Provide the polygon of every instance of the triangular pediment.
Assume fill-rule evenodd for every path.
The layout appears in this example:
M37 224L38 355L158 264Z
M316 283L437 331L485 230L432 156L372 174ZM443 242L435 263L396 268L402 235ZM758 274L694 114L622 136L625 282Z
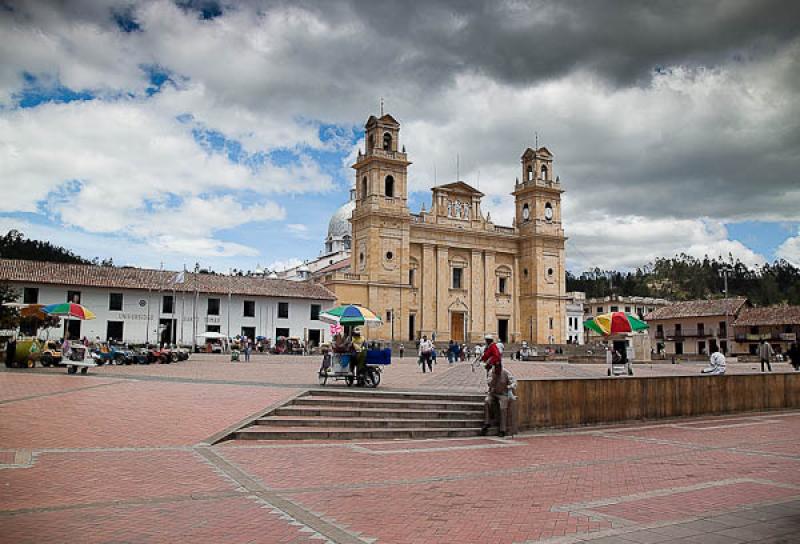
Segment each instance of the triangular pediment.
M545 156L551 158L553 157L553 155L546 147L542 146L537 150L537 154L540 156Z
M530 147L526 149L522 155L522 159L529 159L534 157L535 155L535 151Z
M468 184L462 181L458 181L456 182L450 183L434 187L433 190L444 190L449 192L453 192L457 193L474 195L483 196L484 194Z
M384 114L379 120L383 123L399 125L399 122L389 114Z

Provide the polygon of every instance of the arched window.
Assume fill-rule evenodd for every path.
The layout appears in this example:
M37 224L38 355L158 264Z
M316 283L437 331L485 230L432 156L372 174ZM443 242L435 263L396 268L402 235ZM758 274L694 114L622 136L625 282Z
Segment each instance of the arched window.
M527 180L529 181L533 181L534 177L534 173L533 168L530 164L527 169Z
M346 250L350 250L351 248L351 237L348 235L343 236L344 248Z
M367 180L366 176L362 178L361 187L361 197L362 199L366 198L367 194Z
M326 253L332 253L333 249L332 241L326 241L325 246Z
M547 180L548 169L547 168L545 165L542 165L541 170L541 180Z
M388 132L384 134L383 139L383 149L386 151L392 151L392 136Z
M368 139L368 145L367 152L371 152L374 147L374 135L370 134L369 138Z
M394 195L394 181L393 177L390 175L385 178L385 196L389 197L393 197Z

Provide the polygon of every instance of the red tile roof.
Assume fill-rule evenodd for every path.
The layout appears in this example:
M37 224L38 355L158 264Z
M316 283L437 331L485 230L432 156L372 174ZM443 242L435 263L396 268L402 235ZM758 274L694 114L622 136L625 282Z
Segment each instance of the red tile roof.
M0 259L0 281L52 284L73 286L128 289L150 289L173 290L172 282L177 275L176 271L157 270L127 267L111 267L10 259ZM204 274L185 272L184 282L174 286L175 290L181 292L194 292L196 288L200 293L266 296L288 298L303 298L321 300L335 300L334 294L321 285L314 283L246 276L231 276Z
M715 316L722 316L726 315L735 316L746 303L746 298L729 298L727 299L695 300L679 302L664 307L658 308L644 317L646 321Z
M734 324L736 326L758 326L781 325L800 325L800 306L794 306L782 305L777 306L754 308L744 308L740 313Z

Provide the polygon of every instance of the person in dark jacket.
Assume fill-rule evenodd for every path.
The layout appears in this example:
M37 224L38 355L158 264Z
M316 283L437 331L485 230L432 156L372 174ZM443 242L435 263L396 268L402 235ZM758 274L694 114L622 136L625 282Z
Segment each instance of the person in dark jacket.
M800 370L800 348L797 343L793 343L786 355L795 371Z

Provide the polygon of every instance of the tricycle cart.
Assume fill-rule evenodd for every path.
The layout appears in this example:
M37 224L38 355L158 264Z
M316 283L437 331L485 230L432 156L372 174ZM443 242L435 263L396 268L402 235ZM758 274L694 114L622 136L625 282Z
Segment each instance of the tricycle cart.
M320 385L326 385L328 381L345 381L349 387L355 384L375 389L380 384L382 371L384 366L391 364L391 352L389 348L382 349L374 348L361 353L365 358L363 377L359 380L357 375L351 371L351 363L358 353L332 354L329 367L323 363L318 375Z

